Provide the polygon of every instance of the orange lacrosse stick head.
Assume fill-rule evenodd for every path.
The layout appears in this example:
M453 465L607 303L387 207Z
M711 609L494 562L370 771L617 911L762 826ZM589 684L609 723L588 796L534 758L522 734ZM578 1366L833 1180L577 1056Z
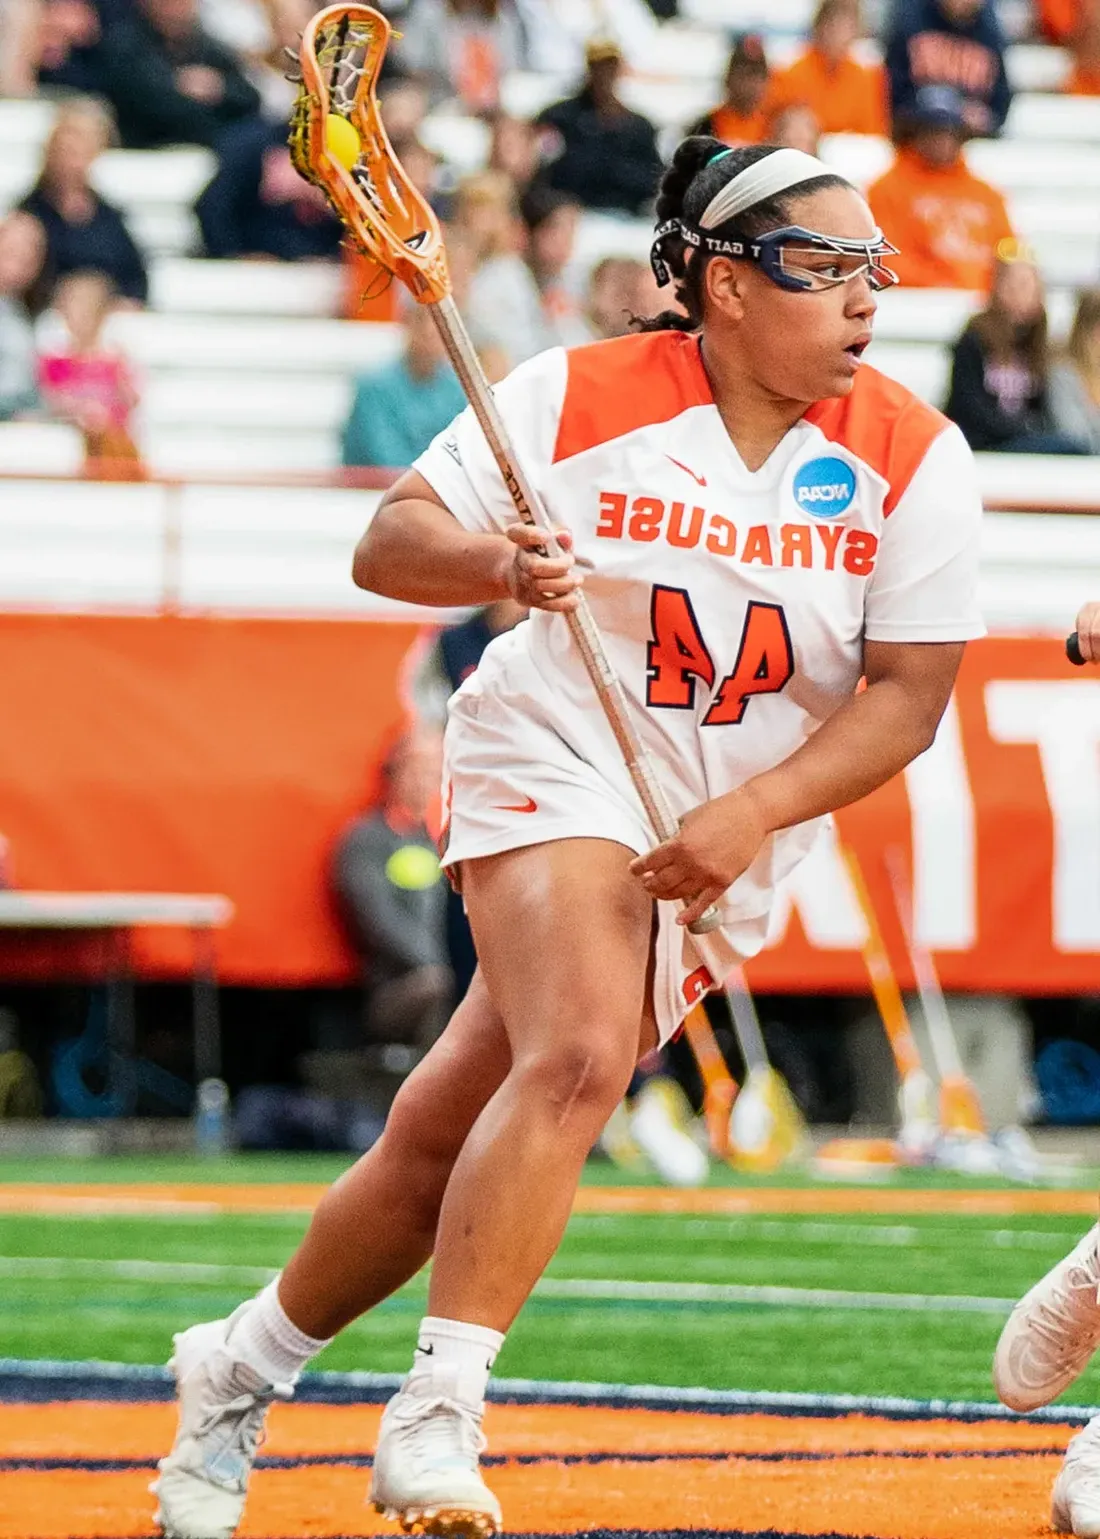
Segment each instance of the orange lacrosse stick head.
M297 172L321 189L361 250L406 285L420 303L436 303L451 292L440 225L428 203L411 183L395 155L382 122L375 86L391 35L389 22L370 6L338 4L323 9L308 22L299 50L300 80L288 140Z

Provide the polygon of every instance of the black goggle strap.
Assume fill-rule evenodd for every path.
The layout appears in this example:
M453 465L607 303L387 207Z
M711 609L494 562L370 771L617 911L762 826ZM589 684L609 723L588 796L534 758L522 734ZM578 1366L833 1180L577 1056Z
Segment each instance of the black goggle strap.
M872 280L881 273L880 287L897 281L895 274L881 261L882 257L897 253L897 249L879 233L867 240L835 238L799 227L789 227L764 234L751 242L723 239L698 229L681 218L675 217L664 222L656 229L650 257L651 265L658 287L664 287L673 280L673 275L666 256L666 243L674 239L712 255L722 255L754 261L768 267L779 267L779 251L784 243L794 240L821 250L847 255L864 255L872 265Z

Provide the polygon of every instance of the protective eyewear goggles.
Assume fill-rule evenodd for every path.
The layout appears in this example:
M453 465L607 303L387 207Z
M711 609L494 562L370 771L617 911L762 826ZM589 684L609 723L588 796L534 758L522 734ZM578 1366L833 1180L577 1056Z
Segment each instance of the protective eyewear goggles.
M651 253L651 264L658 286L664 287L673 277L664 253L666 241L675 236L699 251L754 262L776 286L795 292L820 292L865 276L872 290L879 291L897 283L897 274L882 262L882 258L898 251L878 232L866 240L832 237L797 226L784 227L744 241L725 239L698 229L676 218L658 227Z

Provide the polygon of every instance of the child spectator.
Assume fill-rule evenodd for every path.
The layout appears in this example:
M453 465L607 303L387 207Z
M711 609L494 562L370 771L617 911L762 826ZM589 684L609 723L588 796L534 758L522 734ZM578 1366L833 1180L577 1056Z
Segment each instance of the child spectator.
M431 313L408 296L404 296L405 347L402 356L393 363L359 377L343 438L342 461L345 466L407 468L464 407L465 397L444 350Z
M733 146L763 142L766 130L766 99L768 87L768 66L762 40L756 33L744 33L735 37L727 64L723 102L689 129L690 133L715 137Z
M999 247L993 287L986 308L970 321L954 347L949 397L945 409L975 451L1064 454L1082 452L1082 446L1055 431L1048 406L1049 360L1047 321L1041 280L1031 252L1012 239Z
M950 86L962 97L964 122L972 134L994 136L1001 132L1012 99L1005 66L1005 45L993 0L899 0L885 53L894 125L912 111L919 91L929 86Z
M40 224L30 215L17 211L0 222L0 421L9 421L38 405L37 356L33 330L25 299L42 270L46 249L45 235Z
M861 64L850 51L862 32L859 0L820 0L813 22L810 46L790 66L774 74L768 94L768 105L773 113L786 106L804 105L815 113L821 133L849 133L879 135L887 133L886 86L885 72L881 66Z
M876 220L889 240L901 249L891 262L904 286L956 288L987 292L992 282L995 252L1000 242L1014 235L1002 194L969 171L960 153L966 132L960 96L948 87L923 87L897 133L898 147L893 166L868 189L867 198Z
M232 52L203 32L198 18L198 0L134 0L131 11L106 29L102 47L106 93L115 108L123 144L133 149L183 143L214 146L227 125L259 115L260 98Z
M1054 430L1080 444L1092 454L1100 456L1100 289L1092 289L1081 294L1064 356L1052 369L1049 390L1049 404Z
M119 211L97 194L90 181L91 168L110 142L112 123L105 109L96 101L86 98L67 101L59 110L48 139L38 180L20 206L41 222L47 236L47 276L52 283L75 272L99 271L109 282L118 296L137 305L145 304L149 284L144 260Z
M585 208L639 215L653 202L662 168L654 127L646 118L626 108L616 92L624 64L619 46L611 40L593 40L586 48L586 76L579 94L546 108L536 119L545 163L540 180L574 198Z
M226 130L220 143L218 171L199 198L194 209L202 230L205 255L214 258L268 257L284 261L337 258L343 237L342 224L331 212L324 194L297 174L291 162L285 126L256 119L237 124Z
M42 318L41 329L44 336L39 371L41 394L52 414L79 427L85 438L89 474L105 473L116 479L121 475L138 480L145 473L130 429L138 394L127 361L104 343L104 327L116 301L114 290L102 272L71 273L57 285L51 312Z

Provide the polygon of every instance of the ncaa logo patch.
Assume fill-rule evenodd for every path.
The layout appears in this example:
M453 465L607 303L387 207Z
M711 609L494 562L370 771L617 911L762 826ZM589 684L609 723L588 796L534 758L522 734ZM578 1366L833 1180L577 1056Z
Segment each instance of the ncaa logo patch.
M851 467L838 457L819 457L802 465L794 477L793 495L800 510L818 518L834 518L845 512L854 499L856 487L855 474Z

